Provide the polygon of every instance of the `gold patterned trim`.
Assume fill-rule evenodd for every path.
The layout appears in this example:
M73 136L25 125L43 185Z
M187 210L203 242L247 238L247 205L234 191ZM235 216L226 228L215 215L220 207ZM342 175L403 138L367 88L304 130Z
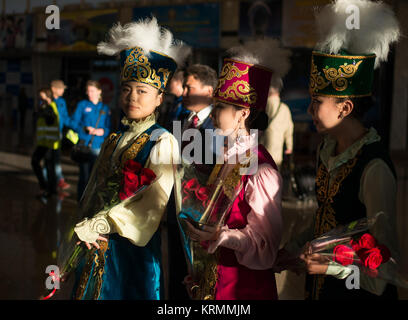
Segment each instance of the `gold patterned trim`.
M235 82L224 91L218 90L218 95L226 99L231 98L235 100L239 100L239 99L251 105L255 104L257 100L257 94L254 88L246 81L240 80L242 81L237 81Z
M340 66L337 70L334 68L323 69L323 71L325 75L327 80L329 80L332 84L333 88L337 91L343 91L347 89L349 84L349 83L347 79L353 77L357 71L360 65L363 61L361 60L355 64L345 64Z
M321 56L337 58L348 59L352 60L355 59L369 59L374 58L377 56L374 54L365 56L353 55L346 55L330 54L314 51L312 52L312 56L314 55Z
M314 238L318 237L327 232L333 229L338 225L335 217L336 213L331 205L335 196L336 196L344 179L351 173L358 160L358 155L362 152L360 151L356 157L350 160L339 168L339 171L331 185L329 185L330 175L322 162L318 169L316 177L316 197L319 203L319 206L316 212L316 215L314 229ZM312 293L313 299L319 299L320 291L323 286L325 277L324 275L313 276Z
M213 97L214 102L215 101L218 101L223 103L233 105L244 108L248 109L251 107L245 104L241 104L237 102L227 101L224 100L216 97Z
M158 69L157 74L155 69L151 67L151 65L147 57L143 54L143 50L139 47L137 47L130 49L132 50L127 57L124 64L121 74L121 81L124 82L133 80L136 81L141 81L146 83L158 89L162 89L162 80L158 74L159 73L163 74L163 79L168 79L170 75L170 71L166 68L162 68ZM136 71L136 77L134 74Z
M311 67L310 87L311 92L314 92L318 90L321 90L327 87L330 83L331 82L326 82L323 76L322 77L316 66L313 59L312 58Z
M88 253L86 256L86 262L84 266L83 270L81 274L79 283L76 292L75 296L75 300L82 300L90 277L94 261L94 257L96 253L96 249L94 246Z
M220 90L227 80L231 80L235 78L239 78L243 76L244 75L248 74L249 70L249 66L247 66L244 70L240 70L238 67L231 63L225 63L221 71L219 79L219 82L216 90Z
M142 133L136 140L122 155L121 158L121 167L122 169L127 160L135 158L139 152L149 140L151 136L146 133Z
M344 98L355 98L371 96L372 94L371 92L367 94L357 95L343 95L331 94L327 94L319 92L317 94L311 87L310 92L311 95L316 95L329 97Z

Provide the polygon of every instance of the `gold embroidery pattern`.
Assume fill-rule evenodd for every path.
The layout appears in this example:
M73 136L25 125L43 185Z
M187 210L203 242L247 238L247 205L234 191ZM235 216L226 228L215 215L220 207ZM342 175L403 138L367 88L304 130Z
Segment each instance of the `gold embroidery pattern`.
M86 287L88 286L89 278L95 279L95 290L92 294L92 299L96 300L99 298L102 285L102 278L104 271L105 259L104 255L108 248L108 244L106 242L98 241L100 249L93 248L88 254L86 260L87 261L82 272L79 284L76 292L75 299L79 300L83 299L85 292ZM93 267L92 277L91 275L92 267Z
M332 184L329 189L329 183L330 175L322 163L319 167L316 178L316 184L317 190L316 195L319 205L316 214L314 229L314 238L315 238L331 230L337 226L337 222L335 216L335 212L331 205L335 196L338 192L343 181L351 172L357 162L358 157L355 157L340 167L338 174L336 175ZM313 276L312 298L317 300L319 297L321 289L324 283L324 275Z
M320 71L319 73L317 67L315 64L313 59L312 57L311 68L310 87L310 88L312 92L316 92L325 88L330 84L330 82L326 82L323 76L321 76Z
M217 282L218 276L218 267L217 263L219 252L218 248L214 254L210 255L203 249L199 243L193 242L193 252L199 255L205 255L205 258L201 257L201 258L196 257L197 261L205 261L205 264L201 266L200 271L198 275L198 280L192 288L192 293L195 300L215 300L215 287Z
M105 148L103 148L103 153L101 156L101 160L99 163L98 173L98 177L107 177L109 170L110 162L110 158L122 134L111 133L107 139L107 143Z
M105 260L105 254L108 248L108 243L101 241L99 242L100 248L97 252L98 252L95 258L95 265L94 269L93 276L95 279L95 291L93 296L93 300L98 300L102 286L102 277L104 272Z
M343 91L347 89L349 84L347 78L350 78L354 76L358 69L360 65L363 61L362 60L355 64L349 64L345 63L345 64L340 66L337 70L335 68L331 68L323 69L323 71L325 75L327 80L331 81L333 88L337 91Z
M80 279L78 287L76 291L75 298L76 300L80 300L83 298L88 282L92 269L93 264L94 262L93 258L96 253L96 249L97 248L93 247L86 257L86 263L83 269Z
M252 86L250 86L248 82L241 80L243 81L237 81L235 82L229 87L224 91L219 90L218 95L226 99L231 98L234 100L241 100L251 105L255 104L257 100L257 94L255 90Z
M249 72L249 66L248 66L243 70L241 70L237 67L231 63L225 63L220 74L219 82L217 87L217 91L218 90L224 85L227 80L231 80L234 78L239 78Z
M121 167L122 169L127 160L132 159L136 157L138 153L150 139L150 135L143 133L136 140L122 155L121 160Z
M155 69L151 67L151 65L147 57L143 53L142 49L138 47L134 47L126 59L124 66L121 73L121 78L122 82L128 81L132 80L139 81L149 84L158 89L162 89L162 83L166 84L168 79L170 75L170 71L165 68L160 68L157 73ZM158 74L161 73L163 77L163 81Z

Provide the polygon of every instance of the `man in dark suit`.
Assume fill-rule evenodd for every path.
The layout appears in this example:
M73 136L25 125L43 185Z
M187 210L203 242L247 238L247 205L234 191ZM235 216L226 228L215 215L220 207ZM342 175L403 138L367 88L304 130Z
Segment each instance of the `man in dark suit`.
M212 97L218 81L218 77L216 71L205 65L195 64L185 70L184 77L183 105L191 113L185 113L180 116L176 125L173 121L173 129L177 124L181 129L182 142L180 141L182 155L186 155L192 158L195 163L202 164L210 162L208 167L215 163L215 157L213 151L213 143L205 144L205 129L215 129L210 116L212 109ZM168 202L167 213L168 239L169 293L169 299L190 299L183 283L184 277L188 274L186 261L183 250L178 224L177 222L174 195L173 192ZM198 149L193 149L188 145L192 146L201 138L201 153L198 155L193 153ZM188 129L198 129L198 131L194 130L189 130L193 134L188 136ZM176 137L178 136L174 131Z

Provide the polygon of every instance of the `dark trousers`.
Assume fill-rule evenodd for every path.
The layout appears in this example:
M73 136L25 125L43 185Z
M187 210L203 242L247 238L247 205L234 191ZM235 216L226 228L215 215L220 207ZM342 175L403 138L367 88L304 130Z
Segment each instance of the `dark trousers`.
M90 161L84 162L79 164L79 177L77 193L77 197L78 203L82 197L84 191L91 175L92 170L95 162L99 153L100 149L92 149L92 158Z
M169 279L169 300L188 300L190 299L184 284L182 284L184 277L188 275L188 271L185 254L184 254L179 227L177 220L174 193L172 190L169 201L168 200L167 213L168 241L168 257Z
M52 194L56 194L57 183L56 179L55 166L57 160L59 156L59 149L55 150L42 146L37 146L32 156L31 163L34 172L39 182L41 189L46 191ZM44 160L47 174L47 180L45 177L41 165L41 160Z

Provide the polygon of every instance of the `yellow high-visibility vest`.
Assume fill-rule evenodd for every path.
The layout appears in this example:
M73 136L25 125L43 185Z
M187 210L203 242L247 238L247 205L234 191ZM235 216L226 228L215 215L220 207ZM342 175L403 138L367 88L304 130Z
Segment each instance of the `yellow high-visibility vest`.
M55 150L59 149L61 143L59 127L59 115L57 107L54 101L50 104L56 116L56 119L52 125L47 125L45 119L41 116L37 121L37 145L46 147Z

